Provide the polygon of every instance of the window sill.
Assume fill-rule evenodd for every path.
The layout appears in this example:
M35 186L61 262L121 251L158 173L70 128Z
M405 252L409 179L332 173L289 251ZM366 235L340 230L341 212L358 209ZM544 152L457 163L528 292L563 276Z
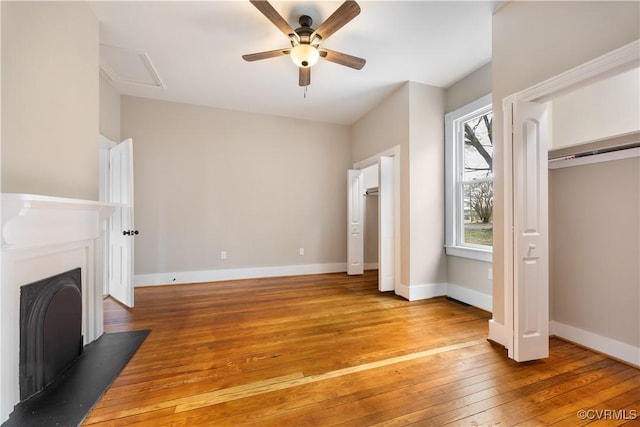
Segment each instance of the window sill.
M472 259L487 262L492 263L492 249L484 249L467 247L455 246L445 246L446 252L447 255Z

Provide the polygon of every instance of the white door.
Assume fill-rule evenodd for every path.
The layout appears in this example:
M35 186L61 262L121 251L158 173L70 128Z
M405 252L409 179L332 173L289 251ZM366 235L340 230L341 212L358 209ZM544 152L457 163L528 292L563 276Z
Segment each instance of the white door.
M394 158L382 156L379 160L379 181L378 186L379 190L378 197L379 218L378 222L379 230L379 249L378 256L379 268L378 272L379 278L378 282L380 291L393 291L395 288L395 244L394 230L395 226L394 215L395 206L394 171Z
M348 194L347 247L347 275L361 275L364 271L364 232L363 228L364 212L364 200L363 179L361 170L348 170Z
M550 140L548 110L545 104L526 102L517 102L514 106L513 135L513 193L514 257L513 322L514 328L513 359L520 362L548 357L549 351L548 321L549 317L548 266L548 211L547 148Z
M109 256L109 294L123 304L129 307L134 307L133 277L134 245L134 237L137 233L133 223L133 208L134 204L133 185L133 158L132 139L127 139L114 147L110 150L109 173L109 201L124 205L117 208L110 221L109 228L110 251Z

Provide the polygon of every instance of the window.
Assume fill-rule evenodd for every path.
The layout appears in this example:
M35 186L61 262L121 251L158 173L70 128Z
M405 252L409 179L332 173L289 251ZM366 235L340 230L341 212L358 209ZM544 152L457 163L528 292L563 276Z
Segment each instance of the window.
M448 255L455 255L487 261L491 261L493 237L493 149L492 130L493 118L491 95L487 95L445 116L446 157L446 250Z

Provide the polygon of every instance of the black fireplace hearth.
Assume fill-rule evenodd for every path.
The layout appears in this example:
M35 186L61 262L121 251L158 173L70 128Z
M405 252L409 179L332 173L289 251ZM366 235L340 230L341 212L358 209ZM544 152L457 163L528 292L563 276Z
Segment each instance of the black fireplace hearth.
M83 352L74 363L45 388L30 398L19 403L1 427L75 427L80 426L92 408L111 385L150 332L149 330L138 330L105 334L85 347Z

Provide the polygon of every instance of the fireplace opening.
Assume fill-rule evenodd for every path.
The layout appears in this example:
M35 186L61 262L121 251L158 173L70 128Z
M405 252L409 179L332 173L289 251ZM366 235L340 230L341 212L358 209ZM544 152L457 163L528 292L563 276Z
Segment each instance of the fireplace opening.
M20 335L19 378L20 400L23 401L42 390L59 375L66 370L81 353L83 348L82 323L81 268L77 268L30 284L20 286Z

